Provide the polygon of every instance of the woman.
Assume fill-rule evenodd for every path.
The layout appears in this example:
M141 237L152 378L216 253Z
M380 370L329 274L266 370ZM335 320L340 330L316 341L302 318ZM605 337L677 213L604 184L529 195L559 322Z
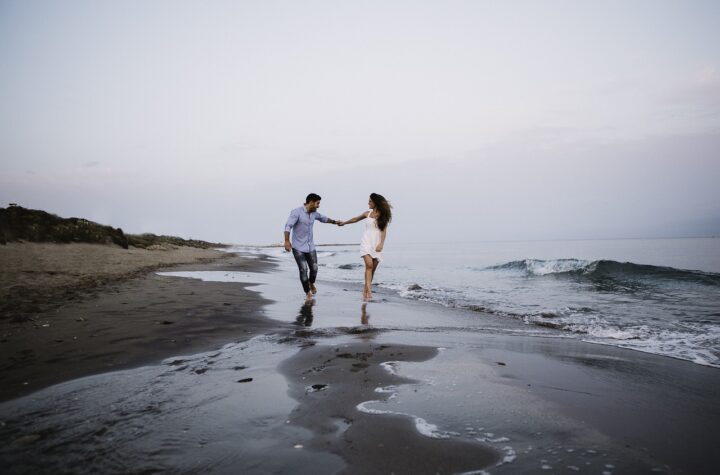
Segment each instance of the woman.
M371 287L374 274L380 262L384 258L382 253L388 225L392 219L391 204L381 195L372 192L369 198L368 204L369 210L358 216L343 222L337 223L341 226L357 222L367 218L368 220L361 241L361 255L365 265L365 282L363 296L366 300L372 297Z

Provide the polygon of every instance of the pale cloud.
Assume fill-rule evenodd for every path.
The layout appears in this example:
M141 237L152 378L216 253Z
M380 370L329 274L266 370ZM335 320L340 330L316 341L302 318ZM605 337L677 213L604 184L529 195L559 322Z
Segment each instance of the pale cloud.
M697 81L698 85L714 87L715 88L720 87L720 69L716 66L712 66L708 65L701 69L701 70L697 76Z
M369 192L378 191L398 201L397 235L413 239L416 221L435 211L449 217L447 234L497 238L617 235L661 231L661 221L711 212L703 203L720 201L708 177L718 178L716 136L720 127L720 29L720 6L715 2L607 2L591 4L560 0L545 2L421 1L314 2L256 1L252 2L68 2L2 2L0 17L0 201L15 201L69 215L98 216L130 230L196 234L200 222L209 239L265 241L275 238L288 209L313 190L328 198L322 207L329 212L361 212ZM234 223L226 218L241 214L251 220ZM642 177L654 177L658 183L647 184ZM448 237L439 231L432 239Z

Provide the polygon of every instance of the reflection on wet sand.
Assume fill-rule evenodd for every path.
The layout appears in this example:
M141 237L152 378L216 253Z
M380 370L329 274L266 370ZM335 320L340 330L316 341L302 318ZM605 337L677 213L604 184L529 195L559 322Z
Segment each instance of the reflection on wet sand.
M313 300L309 300L304 303L301 307L295 323L301 326L311 326L313 321L313 312L312 308L316 302Z
M313 307L315 304L315 300L311 300L304 303L301 307L294 323L297 325L309 327L312 326L314 316L313 313ZM361 318L360 323L363 325L369 325L370 314L367 310L367 302L364 302L361 306Z
M370 314L368 313L366 308L367 306L367 302L364 302L361 307L361 324L366 325L370 324L369 323Z

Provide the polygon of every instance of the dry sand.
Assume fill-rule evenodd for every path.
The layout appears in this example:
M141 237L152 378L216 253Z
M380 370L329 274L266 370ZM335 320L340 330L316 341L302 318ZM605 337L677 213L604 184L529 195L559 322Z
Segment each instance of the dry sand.
M70 300L80 297L82 292L97 289L108 283L139 276L154 268L190 263L209 262L229 255L219 250L172 246L156 247L147 250L134 248L126 249L113 245L76 243L70 244L35 243L11 243L0 246L0 320L23 320Z

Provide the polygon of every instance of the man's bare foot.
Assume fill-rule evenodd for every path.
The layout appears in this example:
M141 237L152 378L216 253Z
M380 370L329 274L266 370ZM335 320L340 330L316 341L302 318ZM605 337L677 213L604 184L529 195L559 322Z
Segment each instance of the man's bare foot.
M306 295L306 302L312 301L313 297L313 294L310 292L309 291Z
M315 283L311 283L310 286L311 292L312 294L316 294L317 293L317 289L314 284Z

